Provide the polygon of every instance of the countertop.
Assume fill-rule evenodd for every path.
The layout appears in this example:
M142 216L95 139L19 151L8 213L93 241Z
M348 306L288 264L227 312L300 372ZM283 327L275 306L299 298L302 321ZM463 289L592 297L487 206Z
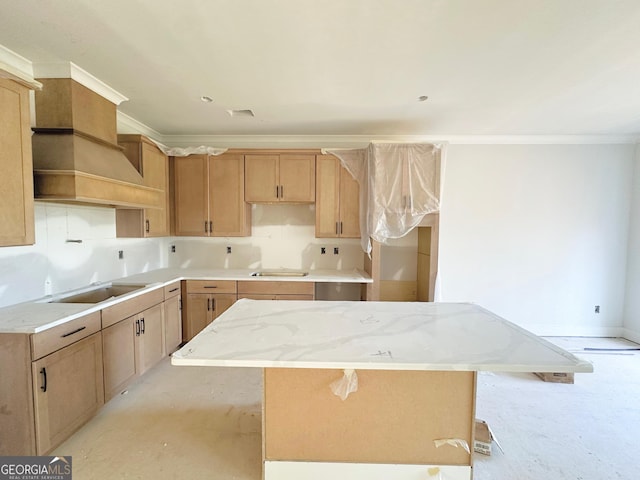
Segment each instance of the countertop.
M365 273L359 270L342 271L336 270L310 270L307 276L254 277L250 275L257 269L236 269L164 268L130 276L43 298L6 307L0 308L0 333L37 333L90 313L97 311L120 302L162 287L169 283L180 280L213 280L284 281L355 283L371 283L372 279ZM145 287L133 292L95 304L79 303L50 303L55 300L71 295L110 285L140 285Z
M236 303L172 356L172 364L178 365L396 370L430 370L536 372L592 372L591 364L475 304L459 303L308 301L260 301L243 299Z

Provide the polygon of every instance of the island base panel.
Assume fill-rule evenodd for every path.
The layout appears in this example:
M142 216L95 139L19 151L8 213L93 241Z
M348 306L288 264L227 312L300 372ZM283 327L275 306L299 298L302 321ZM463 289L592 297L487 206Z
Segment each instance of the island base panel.
M472 457L462 448L446 445L436 448L434 439L462 439L472 447L475 410L476 372L458 371L420 371L358 370L358 389L343 401L331 391L330 384L343 376L343 370L315 369L266 368L264 374L263 452L265 461L304 462L347 462L363 464L448 465L471 467Z

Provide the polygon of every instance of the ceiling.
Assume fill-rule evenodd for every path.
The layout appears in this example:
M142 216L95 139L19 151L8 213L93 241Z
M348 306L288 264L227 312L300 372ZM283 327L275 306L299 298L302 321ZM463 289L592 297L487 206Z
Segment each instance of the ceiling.
M0 44L37 64L72 61L130 99L118 109L166 137L178 135L504 135L640 135L640 1L634 0L81 0L0 0ZM228 116L230 109L252 109L255 117ZM212 98L213 103L202 103L203 94Z

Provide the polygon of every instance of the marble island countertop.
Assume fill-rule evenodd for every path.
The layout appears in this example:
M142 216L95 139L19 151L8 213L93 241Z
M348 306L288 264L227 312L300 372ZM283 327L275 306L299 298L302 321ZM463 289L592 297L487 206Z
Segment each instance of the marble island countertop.
M442 303L265 301L245 300L239 301L172 356L172 365L258 367L315 368L397 370L444 370L534 372L590 372L594 370L590 363L573 355L477 305L461 303Z
M196 268L164 268L121 278L108 282L94 284L86 287L18 304L0 308L0 333L37 333L90 313L100 310L120 302L149 292L172 282L182 280L210 280L287 281L353 283L372 283L371 277L360 270L309 270L307 275L251 276L260 269L218 269ZM62 298L111 285L140 285L140 289L97 303L55 303Z

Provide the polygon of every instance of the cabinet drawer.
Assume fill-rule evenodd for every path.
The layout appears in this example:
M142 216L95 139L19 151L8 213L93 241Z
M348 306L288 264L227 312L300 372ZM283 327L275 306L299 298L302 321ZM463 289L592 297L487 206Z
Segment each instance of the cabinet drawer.
M172 282L172 283L165 286L164 287L164 298L165 300L172 297L180 295L181 291L180 290L180 281L175 281L177 282Z
M238 297L239 300L244 298L248 299L257 300L304 300L309 301L314 300L314 295L296 294L239 294Z
M102 328L105 328L162 302L164 299L164 291L161 287L149 292L118 303L102 310Z
M236 294L236 281L212 280L190 280L185 283L187 283L187 293L208 293L212 294L223 293L228 294L226 293Z
M95 312L90 314L70 321L47 330L31 335L31 344L32 360L36 360L101 330L100 312Z
M253 294L276 295L314 295L315 286L314 282L301 282L279 281L238 281L238 294Z

